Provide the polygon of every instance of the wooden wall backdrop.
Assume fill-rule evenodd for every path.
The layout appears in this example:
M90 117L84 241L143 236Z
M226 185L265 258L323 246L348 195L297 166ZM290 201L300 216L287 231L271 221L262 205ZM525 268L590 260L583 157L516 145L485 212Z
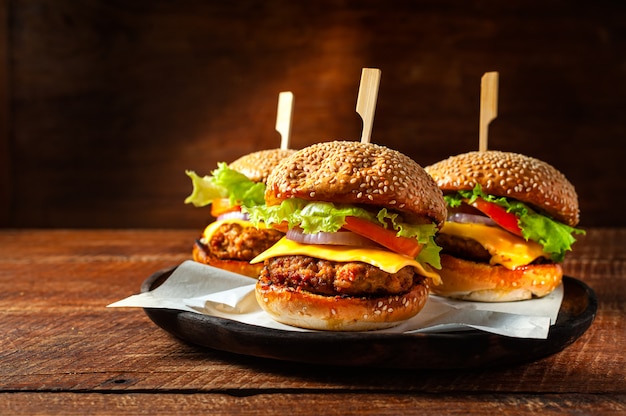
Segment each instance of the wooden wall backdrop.
M274 129L278 93L289 90L295 94L292 147L300 148L319 141L360 138L361 126L355 107L361 68L380 67L382 75L372 141L398 149L423 165L477 148L480 77L486 71L500 71L499 116L490 128L490 148L523 153L549 161L568 176L579 192L583 226L625 225L624 142L626 135L626 2L602 0L590 2L546 1L359 0L244 0L240 1L162 0L1 0L0 69L1 227L204 227L209 211L182 204L192 188L184 170L209 173L219 161L230 161L247 152L279 146L279 135Z

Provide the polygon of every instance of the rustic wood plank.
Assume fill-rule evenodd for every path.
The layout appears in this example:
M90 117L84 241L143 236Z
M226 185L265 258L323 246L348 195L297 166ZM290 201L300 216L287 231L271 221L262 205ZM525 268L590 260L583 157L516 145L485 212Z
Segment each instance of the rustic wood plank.
M571 414L619 414L626 411L626 395L607 396L603 395L533 395L523 396L503 394L487 394L473 395L460 393L451 395L431 394L410 394L390 395L365 392L349 395L333 393L323 395L274 392L249 395L239 392L208 394L154 394L149 392L129 394L57 393L24 393L0 394L0 412L10 414L44 415L61 413L65 415L104 414L128 415L140 414L231 415L276 414L319 415L322 409L324 415L360 414L365 415L396 415L400 412L409 415L435 414L440 415L479 415L491 413L501 415L536 414L540 412L544 415Z
M621 348L626 342L626 322L624 318L626 263L626 230L593 229L582 239L566 265L566 271L582 279L597 291L600 302L598 316L590 329L580 339L560 353L540 361L520 366L469 371L421 371L350 369L297 365L207 350L183 343L158 328L139 309L106 309L105 305L137 292L142 281L154 272L189 258L189 242L195 235L194 230L110 231L29 230L0 232L0 332L0 384L2 392L43 391L135 393L158 390L176 392L208 392L238 391L247 394L258 391L331 391L385 393L398 392L404 394L426 392L456 394L459 390L484 394L560 393L575 398L581 395L623 394L626 390L626 359Z
M2 342L4 359L0 366L2 373L2 390L7 391L60 389L70 391L92 390L103 391L137 391L153 389L209 392L224 389L254 390L260 386L270 389L333 389L385 391L428 391L447 392L456 391L461 385L466 391L502 392L623 393L626 370L620 342L626 341L624 323L619 310L604 310L587 334L561 353L538 362L509 368L456 371L377 370L352 368L343 369L279 362L218 352L187 345L169 336L153 324L139 311L104 311L104 302L100 304L101 312L92 307L68 304L54 308L50 305L21 308L24 312L3 311L0 328L5 335ZM41 312L46 309L56 309L57 313Z

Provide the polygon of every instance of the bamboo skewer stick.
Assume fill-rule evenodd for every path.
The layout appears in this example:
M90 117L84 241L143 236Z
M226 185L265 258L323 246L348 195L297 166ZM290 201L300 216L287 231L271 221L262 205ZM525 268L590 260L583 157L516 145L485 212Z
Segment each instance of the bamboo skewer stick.
M488 129L490 122L497 117L499 72L486 72L481 79L480 113L479 136L479 151L483 152L488 150Z
M381 70L374 68L363 68L357 100L356 111L361 116L363 123L363 127L361 139L361 143L369 143L372 129L381 74Z
M288 91L279 93L276 124L276 130L281 136L281 142L280 149L289 149L290 143L291 126L293 110L293 104L294 98L293 93Z

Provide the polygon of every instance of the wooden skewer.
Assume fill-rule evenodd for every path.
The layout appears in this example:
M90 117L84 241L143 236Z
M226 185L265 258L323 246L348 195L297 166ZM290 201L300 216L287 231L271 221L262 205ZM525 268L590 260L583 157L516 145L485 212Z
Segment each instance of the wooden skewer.
M363 127L361 139L361 143L369 143L370 140L376 106L379 84L382 70L374 68L363 68L358 95L356 109L357 113L361 116L363 123Z
M497 117L498 97L498 92L499 72L486 72L481 79L480 113L479 138L479 151L483 152L488 150L488 129L490 122Z
M288 91L279 93L276 124L276 130L281 134L281 142L280 149L289 149L290 143L291 124L293 111L293 102L294 98L293 93Z

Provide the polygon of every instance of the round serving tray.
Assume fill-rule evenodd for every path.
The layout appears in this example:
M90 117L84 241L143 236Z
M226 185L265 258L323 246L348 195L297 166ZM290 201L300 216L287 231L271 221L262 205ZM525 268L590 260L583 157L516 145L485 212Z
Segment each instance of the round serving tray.
M290 331L261 327L209 315L168 309L144 308L145 312L154 323L169 333L185 341L204 347L244 355L303 363L345 366L365 366L385 368L444 369L464 369L517 364L534 361L561 351L581 336L592 325L597 309L597 299L592 289L580 280L565 275L563 280L564 295L556 323L550 327L547 339L513 338L475 330L446 333L402 333L362 332ZM174 268L157 272L144 281L141 287L142 293L156 288L170 276Z

